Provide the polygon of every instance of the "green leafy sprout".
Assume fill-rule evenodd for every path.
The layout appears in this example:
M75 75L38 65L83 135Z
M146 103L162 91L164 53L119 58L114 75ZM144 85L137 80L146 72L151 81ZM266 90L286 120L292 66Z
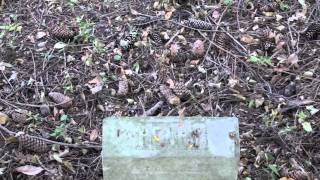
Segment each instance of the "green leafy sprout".
M270 57L260 56L250 56L248 61L251 63L261 65L272 65L272 59Z

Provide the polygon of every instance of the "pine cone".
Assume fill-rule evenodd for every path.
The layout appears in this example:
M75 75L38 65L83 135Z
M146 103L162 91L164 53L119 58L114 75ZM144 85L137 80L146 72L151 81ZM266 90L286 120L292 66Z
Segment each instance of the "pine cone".
M120 79L118 85L118 90L117 95L122 96L124 96L128 93L129 89L129 84L127 79L125 78L127 77L123 77L121 78Z
M230 43L230 39L228 35L226 33L220 32L222 33L217 33L215 39L215 43L219 46L225 50L228 50L229 48Z
M163 39L159 33L153 32L149 34L150 38L156 43L158 44L162 44L164 42Z
M182 61L182 63L186 62L186 61L191 59L193 58L193 54L191 52L187 51L185 52L178 52L178 54L172 58L173 62L177 63L181 63Z
M266 38L265 38L261 40L261 47L263 50L267 52L271 52L276 46L275 41L274 43L274 39Z
M18 134L17 136L20 148L35 152L41 153L45 152L49 150L48 147L47 143L44 141L35 137L30 136L25 134Z
M307 180L308 178L308 174L306 172L300 171L293 171L289 172L286 176L289 178L291 178L297 180Z
M306 30L304 34L307 38L307 39L312 40L317 40L318 37L320 33L320 23L312 23Z
M77 35L77 32L73 30L68 29L65 27L57 27L53 28L50 32L50 35L54 38L59 39L57 40L62 40L66 41L71 40Z
M174 94L178 95L177 96L181 98L184 97L189 94L189 91L183 82L179 82L175 83L175 85L173 89Z
M120 40L120 47L125 50L127 50L131 49L134 45L134 44L137 40L138 36L138 33L136 29L132 29L126 37Z
M277 2L273 2L262 6L260 9L262 11L267 12L271 12L275 11L278 7L278 3Z
M72 104L72 99L69 97L62 94L58 92L51 92L47 95L56 103L61 105L58 105L63 108L67 108L71 106Z
M166 99L169 104L174 105L179 105L180 103L180 98L173 94L172 90L170 89L166 86L165 85L161 85L160 87L160 91Z
M212 24L204 21L191 18L187 19L189 20L185 20L181 23L189 27L196 29L207 30L211 30L212 28Z

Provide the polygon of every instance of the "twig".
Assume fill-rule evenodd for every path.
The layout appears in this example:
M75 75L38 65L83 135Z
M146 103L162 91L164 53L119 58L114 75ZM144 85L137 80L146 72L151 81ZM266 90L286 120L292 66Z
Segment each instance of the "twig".
M160 106L162 106L164 102L162 101L157 102L153 107L152 107L148 110L146 111L144 115L146 116L150 116L154 115L156 111L160 108L162 107Z
M181 28L181 29L177 31L165 45L165 47L168 47L175 38L176 37L182 32L183 28Z
M1 99L0 100L0 101L6 104L13 104L22 106L33 107L38 108L42 107L42 105L38 105L25 103L15 102L11 102ZM65 101L64 102L57 104L53 104L47 106L49 107L54 107L62 105L67 103L73 100L74 99L69 99L71 100Z

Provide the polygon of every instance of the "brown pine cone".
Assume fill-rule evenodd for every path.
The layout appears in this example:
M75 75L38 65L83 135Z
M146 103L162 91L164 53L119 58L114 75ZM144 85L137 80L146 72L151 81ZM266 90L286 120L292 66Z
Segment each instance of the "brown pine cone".
M172 90L173 90L174 94L175 94L179 97L181 98L184 97L189 94L189 91L183 82L177 82Z
M161 85L160 87L160 91L162 95L166 98L167 102L172 105L179 105L180 103L180 98L175 95L170 88L164 85Z
M320 30L320 23L313 23L311 24L310 24L308 28L306 30L304 34L305 35L307 39L312 40L317 40L318 36L319 38Z
M19 143L19 147L23 149L31 151L40 153L47 152L49 149L47 143L44 141L35 137L30 136L25 134L17 134L18 141Z
M206 30L211 30L213 26L211 25L213 24L204 21L191 18L187 19L189 20L185 20L181 23L187 26L195 29Z
M54 38L59 39L57 40L62 40L66 41L71 40L77 35L77 32L74 30L67 29L66 27L57 27L53 28L50 32L50 35Z
M278 3L277 2L273 2L262 6L261 8L260 6L260 11L267 12L271 12L275 11L278 7Z
M64 95L64 94L57 92L51 92L47 95L56 103L61 105L58 105L63 108L67 108L71 106L72 104L72 99L69 97Z
M221 33L217 33L215 39L215 43L219 46L225 50L227 50L228 52L230 43L230 38L226 33L220 32ZM222 51L220 48L219 51L221 50Z
M261 47L264 51L268 52L272 52L272 51L276 46L274 39L266 38L262 39L261 40Z
M291 178L297 180L307 180L308 178L308 174L306 172L300 171L293 171L289 172L286 176L289 178Z
M149 34L150 38L156 43L158 44L162 44L164 41L160 34L156 32L153 32Z

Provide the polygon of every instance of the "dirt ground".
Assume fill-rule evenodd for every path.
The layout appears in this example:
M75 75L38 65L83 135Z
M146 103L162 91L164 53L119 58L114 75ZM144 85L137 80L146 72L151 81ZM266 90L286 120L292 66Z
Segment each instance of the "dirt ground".
M239 179L276 179L287 180L320 179L319 91L320 85L320 43L320 25L318 21L320 14L320 2L299 0L289 1L284 0L270 1L224 0L217 2L179 0L175 3L165 1L127 1L120 4L103 2L98 0L5 0L0 12L0 126L0 179L102 179L102 169L100 153L102 118L112 116L235 116L240 119L241 155L239 170ZM62 143L78 144L74 146L69 146ZM20 131L28 135L20 135Z

